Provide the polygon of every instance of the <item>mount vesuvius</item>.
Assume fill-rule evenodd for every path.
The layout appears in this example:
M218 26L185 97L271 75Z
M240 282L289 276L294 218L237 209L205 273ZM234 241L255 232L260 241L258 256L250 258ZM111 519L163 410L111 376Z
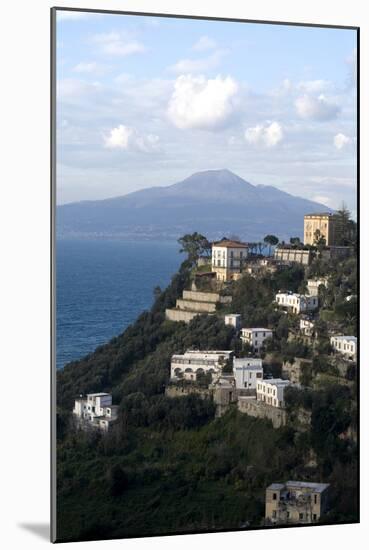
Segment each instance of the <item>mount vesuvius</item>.
M259 241L267 234L275 234L282 240L294 236L303 236L303 215L311 212L330 211L325 205L286 193L273 186L263 185L252 185L229 170L225 169L199 172L194 174L182 181L166 187L150 187L123 196L101 200L76 202L58 206L56 215L57 237L91 238L95 237L141 239L176 239L186 233L197 231L202 233L210 239L215 239L232 234L249 241Z

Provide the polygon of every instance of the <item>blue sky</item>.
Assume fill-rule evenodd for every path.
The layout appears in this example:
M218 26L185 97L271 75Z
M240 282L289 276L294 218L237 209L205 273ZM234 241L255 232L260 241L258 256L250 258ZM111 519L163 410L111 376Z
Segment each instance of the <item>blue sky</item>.
M356 212L356 32L349 30L231 22L83 13L59 11L57 17L57 187L59 203L116 196L154 185L170 185L199 170L227 168L254 184L275 185L288 192L338 207L344 200L352 211Z

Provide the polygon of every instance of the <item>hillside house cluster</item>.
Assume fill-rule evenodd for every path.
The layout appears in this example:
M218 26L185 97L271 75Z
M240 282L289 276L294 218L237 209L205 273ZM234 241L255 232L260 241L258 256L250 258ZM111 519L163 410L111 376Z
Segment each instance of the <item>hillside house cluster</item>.
M81 396L81 397L75 400L73 412L79 427L86 430L92 428L99 429L102 431L108 431L113 422L116 421L118 414L118 406L112 404L112 396L108 393L92 393L86 395L86 397Z
M325 483L321 483L298 481L288 481L284 483L273 483L267 487L266 491L265 506L265 518L267 523L276 524L310 524L318 522L322 516L329 510L329 484Z

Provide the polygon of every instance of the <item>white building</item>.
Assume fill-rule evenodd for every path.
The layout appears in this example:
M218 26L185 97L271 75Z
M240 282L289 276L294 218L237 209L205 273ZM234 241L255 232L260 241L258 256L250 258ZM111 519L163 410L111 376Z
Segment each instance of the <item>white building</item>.
M213 380L217 379L222 372L222 369L227 360L231 358L233 351L229 350L213 350L209 351L189 350L186 353L181 355L177 354L172 356L171 365L171 379L174 380L183 379L196 381L197 374L205 374L210 373Z
M237 331L241 326L241 315L239 314L227 314L229 315L225 315L225 325L230 325L234 327Z
M278 305L291 311L297 314L315 310L318 306L318 297L316 296L303 295L295 293L289 292L284 293L280 292L276 294L275 299Z
M313 336L315 324L314 321L307 319L302 318L301 320L300 318L300 330L304 335L309 337Z
M291 384L289 380L283 380L278 378L278 379L261 380L257 382L256 393L258 401L262 401L268 405L275 407L282 408L284 407L284 391L287 386Z
M240 390L243 389L252 390L256 390L257 382L263 379L263 373L262 360L258 358L233 358L233 371L236 385L236 389Z
M263 347L264 341L268 338L273 338L273 332L271 329L263 328L243 328L241 332L241 340L245 343L249 345L257 352Z
M112 398L111 394L105 393L93 393L75 400L73 412L81 426L85 428L98 428L107 432L112 422L113 422L117 419L118 411L118 406L112 404Z
M346 357L346 358L351 360L356 361L357 357L357 338L354 336L331 336L330 341L331 345L336 352L340 353Z
M223 281L229 281L237 278L237 274L240 274L243 266L244 261L248 255L248 246L244 243L234 240L224 238L220 241L212 243L212 271L216 273L217 279Z
M307 286L308 294L311 296L318 296L319 291L319 287L322 286L327 287L328 283L328 279L321 277L323 278L312 279L308 279L307 282Z

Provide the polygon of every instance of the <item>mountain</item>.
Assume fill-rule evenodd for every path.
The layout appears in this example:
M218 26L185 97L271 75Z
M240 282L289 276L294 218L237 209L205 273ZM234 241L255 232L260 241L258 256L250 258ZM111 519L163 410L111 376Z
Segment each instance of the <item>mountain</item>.
M272 186L262 185L254 186L227 169L198 172L182 181L166 187L151 187L122 196L103 200L78 202L58 206L56 215L57 237L104 237L140 239L175 239L189 232L198 231L213 239L232 234L249 241L260 240L267 234L276 234L281 240L294 236L303 237L303 217L305 213L331 210L324 205L286 193Z

